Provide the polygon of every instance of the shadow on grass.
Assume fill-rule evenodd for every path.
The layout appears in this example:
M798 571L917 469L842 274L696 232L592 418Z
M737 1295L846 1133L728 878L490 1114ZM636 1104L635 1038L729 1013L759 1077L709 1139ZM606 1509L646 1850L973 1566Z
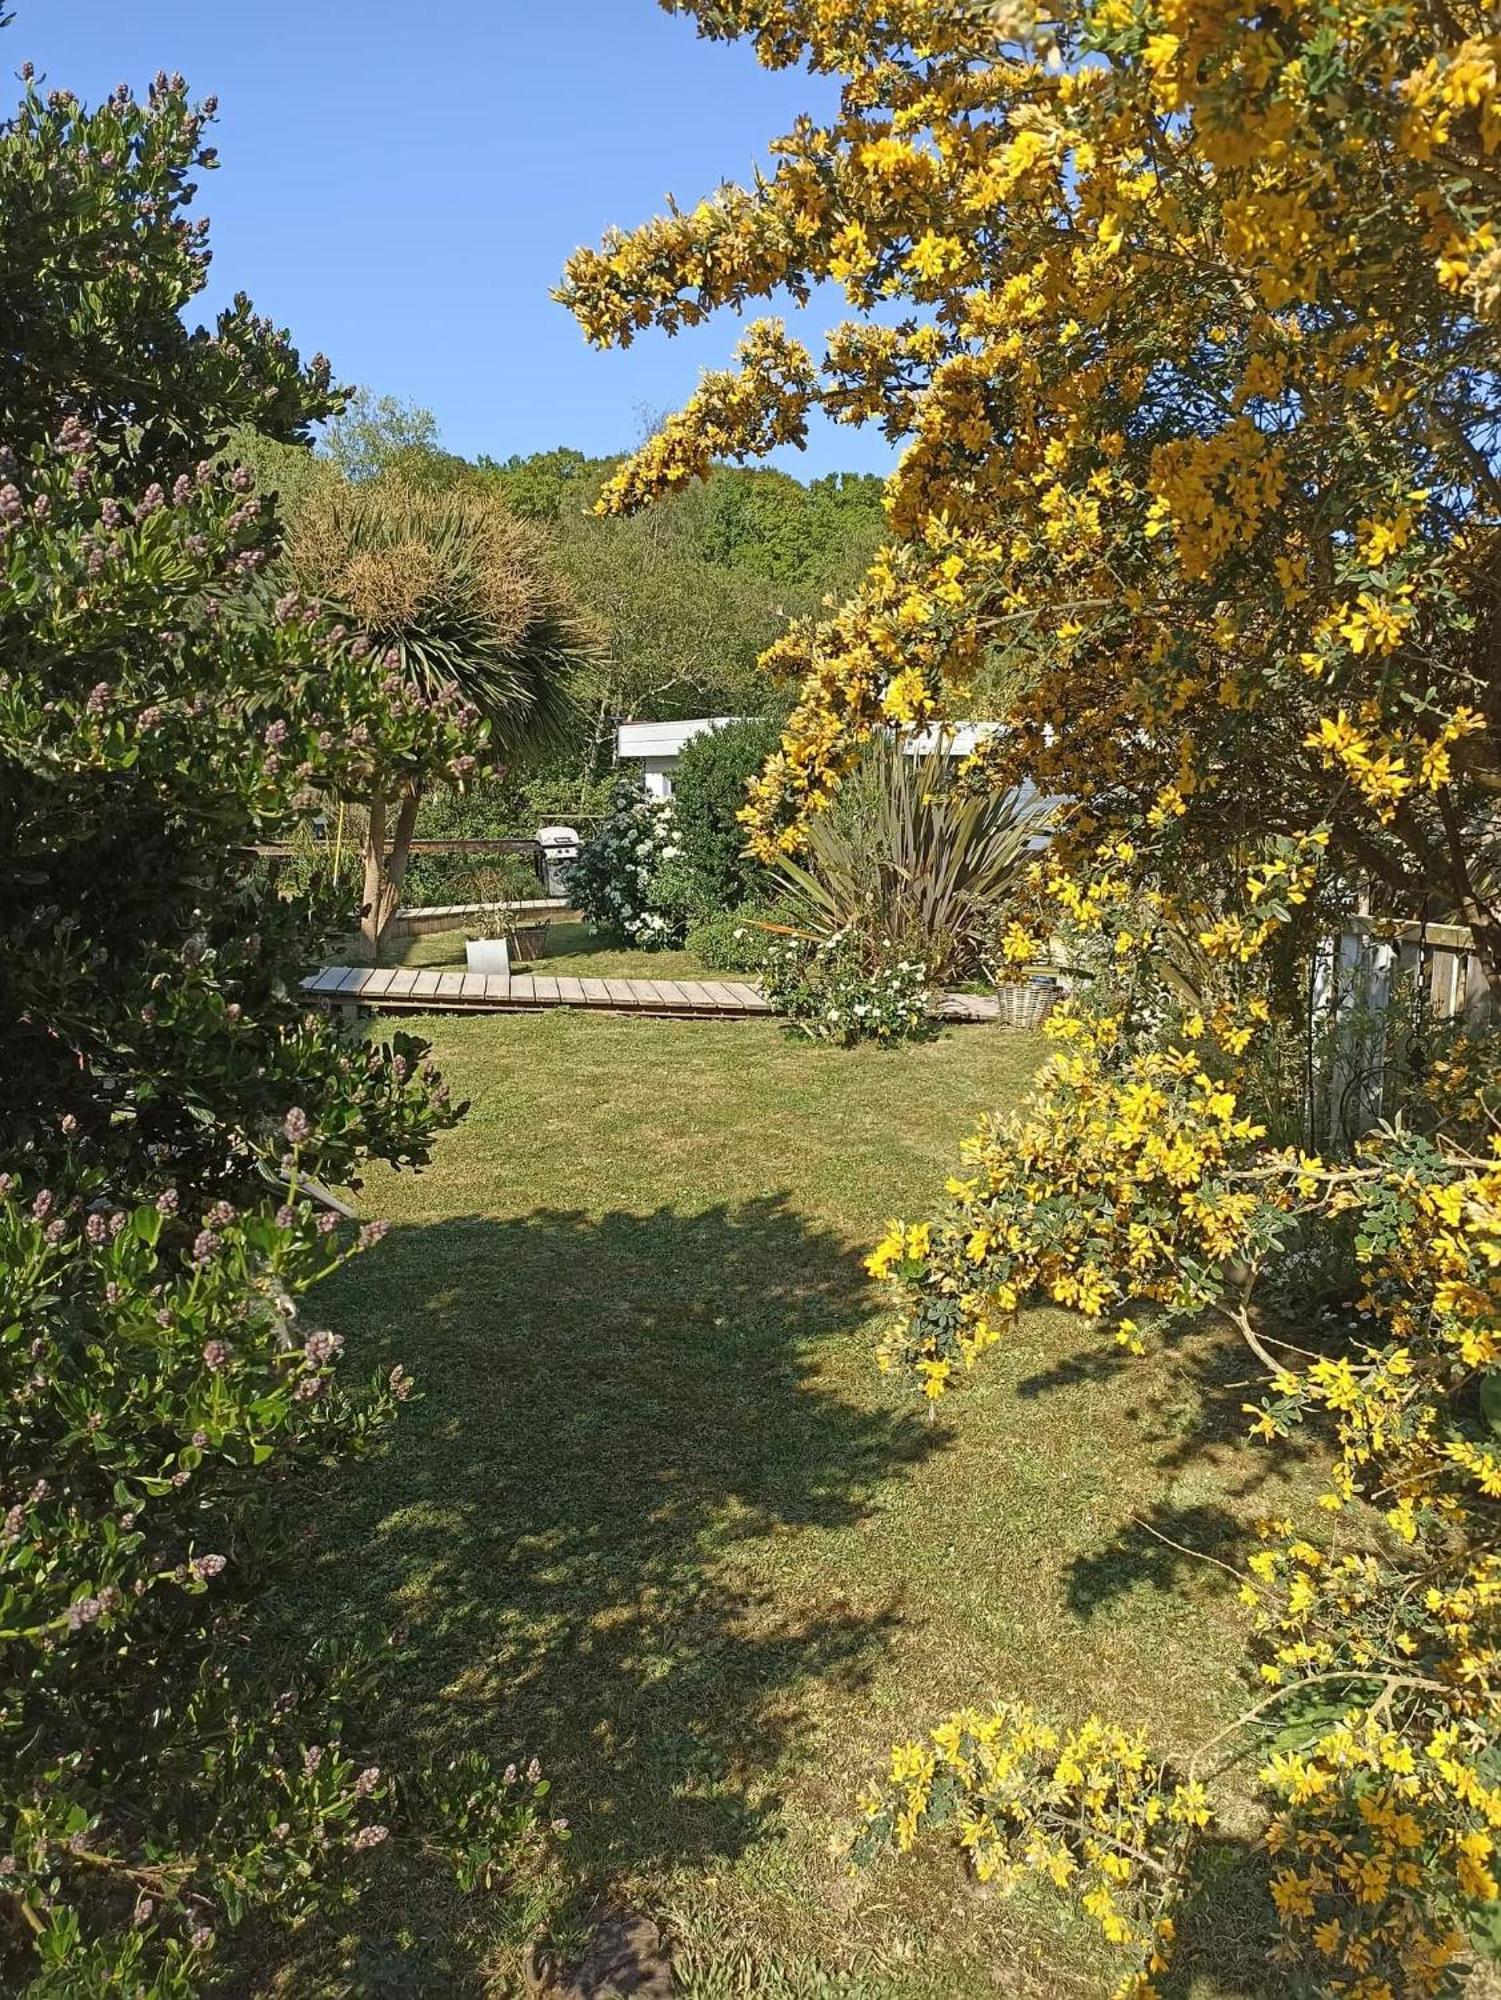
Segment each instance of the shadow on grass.
M1313 1441L1294 1436L1247 1445L1246 1403L1259 1401L1263 1386L1253 1357L1235 1336L1196 1326L1164 1329L1159 1337L1175 1365L1168 1389L1149 1385L1143 1363L1116 1345L1102 1344L1064 1357L1018 1384L1018 1395L1029 1400L1087 1385L1117 1386L1149 1443L1157 1447L1154 1465L1169 1481L1189 1469L1235 1468L1218 1500L1177 1505L1160 1500L1125 1522L1097 1549L1075 1559L1068 1589L1069 1608L1086 1617L1140 1587L1176 1593L1190 1576L1227 1591L1238 1587L1233 1571L1260 1545L1252 1515L1244 1506L1273 1482L1294 1472L1313 1450Z
M575 958L614 955L630 950L631 944L624 934L611 930L596 930L581 921L553 920L548 923L544 947L544 957L554 959L562 957Z
M798 1532L858 1524L885 1482L947 1441L941 1426L851 1404L819 1382L811 1342L857 1323L868 1302L858 1257L775 1198L688 1215L544 1212L511 1221L472 1217L398 1230L320 1293L319 1310L347 1333L351 1368L401 1358L420 1387L388 1454L345 1472L290 1610L297 1630L336 1633L375 1621L395 1653L400 1710L388 1722L409 1746L444 1754L480 1746L503 1760L539 1754L576 1829L571 1859L596 1891L644 1871L733 1857L769 1832L779 1778L806 1753L805 1697L819 1681L860 1684L880 1659L893 1608L854 1607L809 1578Z
M1237 1996L1237 2000L1274 2000L1289 1993L1289 1971L1270 1957L1279 1935L1270 1891L1271 1863L1259 1841L1217 1834L1204 1839L1190 1865L1183 1899L1176 1912L1177 1939L1170 1972L1159 1981L1162 2000L1196 2000L1196 1995Z

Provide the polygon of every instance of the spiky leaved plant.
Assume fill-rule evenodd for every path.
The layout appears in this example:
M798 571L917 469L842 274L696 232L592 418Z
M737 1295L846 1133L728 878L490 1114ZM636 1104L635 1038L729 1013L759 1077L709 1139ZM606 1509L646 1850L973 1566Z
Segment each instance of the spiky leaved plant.
M917 755L889 736L873 739L835 809L810 822L801 860L779 855L776 864L797 924L821 939L844 932L878 958L888 945L922 960L932 982L961 980L982 970L996 945L1022 868L1049 821L1048 809L1015 793L996 795L965 786L943 741Z

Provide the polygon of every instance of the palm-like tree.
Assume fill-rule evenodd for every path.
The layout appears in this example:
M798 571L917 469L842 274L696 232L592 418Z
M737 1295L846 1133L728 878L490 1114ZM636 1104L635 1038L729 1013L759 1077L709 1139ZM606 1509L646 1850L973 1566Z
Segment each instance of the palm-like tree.
M594 637L553 568L544 534L479 488L428 490L391 475L358 484L328 479L309 492L295 514L286 540L285 565L299 588L359 628L411 690L430 696L452 690L489 724L489 762L500 769L523 753L555 746L577 725L574 682L595 651ZM367 813L363 931L373 956L398 907L422 793L420 782L395 772L362 802Z

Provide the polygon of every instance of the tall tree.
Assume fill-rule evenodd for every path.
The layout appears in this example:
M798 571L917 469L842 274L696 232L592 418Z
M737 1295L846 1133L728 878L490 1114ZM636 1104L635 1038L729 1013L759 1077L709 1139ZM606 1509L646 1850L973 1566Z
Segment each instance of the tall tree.
M1370 1138L1355 1161L1301 1154L1257 1081L1276 1065L1276 1009L1309 911L1333 916L1364 881L1402 913L1442 904L1469 925L1493 983L1501 978L1495 797L1501 786L1496 650L1501 503L1501 220L1497 214L1501 50L1493 10L1466 0L1295 0L1260 8L1171 0L667 0L709 37L750 36L765 64L837 76L838 112L795 124L769 173L573 258L562 295L600 345L833 281L852 307L819 361L776 320L751 325L736 370L716 371L604 489L605 512L629 512L722 461L803 439L810 410L877 424L905 449L886 493L890 538L853 599L774 648L769 665L802 676L803 693L756 798L762 849L794 849L872 727L955 714L999 654L1006 729L981 760L1000 784L1027 776L1078 801L1044 882L1044 902L1088 943L1098 997L1059 1010L1059 1053L1015 1127L984 1127L947 1208L885 1240L872 1266L903 1284L909 1311L885 1358L937 1398L1039 1297L1103 1319L1130 1350L1151 1317L1213 1312L1266 1378L1255 1427L1272 1440L1306 1424L1328 1452L1327 1512L1271 1539L1245 1577L1260 1690L1228 1732L1260 1743L1277 1960L1288 1983L1365 1999L1452 1990L1472 1929L1495 1924L1495 1762L1501 1751L1501 1479L1492 1414L1501 1402L1501 1195L1493 1139L1494 1046L1439 1068L1405 1123ZM903 1748L867 1804L873 1844L953 1815L982 1874L1025 1868L1070 1887L1134 1960L1122 1992L1150 1996L1171 1946L1173 1901L1211 1807L1202 1780L1224 1744L1204 1744L1180 1777L1124 1729L1061 1730L1010 1702ZM1273 1319L1257 1302L1300 1240L1333 1255L1349 1229L1359 1276L1348 1321ZM1339 1519L1359 1501L1384 1514L1390 1541L1340 1539Z
M381 659L384 685L394 695L449 716L477 745L453 770L404 753L374 767L363 800L367 814L363 931L373 954L397 910L423 792L437 778L468 775L566 741L577 723L575 680L593 656L594 642L554 571L543 535L508 512L492 493L469 486L432 492L388 473L365 483L326 482L309 489L290 526L284 568L308 598L347 618Z
M390 395L377 395L362 387L351 394L341 410L324 426L321 442L323 453L346 479L357 482L374 479L407 461L441 455L437 422L432 411Z
M337 406L325 357L304 364L288 340L239 293L211 326L193 325L184 313L204 285L209 259L206 221L186 214L197 190L196 175L214 170L218 154L205 140L216 102L190 103L182 77L158 73L143 107L123 87L90 111L65 89L41 95L24 63L26 95L0 137L0 270L0 435L17 458L50 439L62 412L108 441L121 464L169 485L244 422L273 437L304 440Z
M606 635L606 647L588 679L587 699L600 731L620 716L665 720L696 715L762 714L779 703L756 664L794 616L814 610L825 593L855 581L880 538L879 482L831 478L808 487L782 474L746 474L722 467L640 520L602 520L592 512L600 491L621 464L564 449L482 466L514 509L553 527L560 565Z
M238 424L296 441L336 404L328 378L240 302L209 333L186 322L208 262L202 228L184 218L207 119L177 79L159 78L145 105L118 91L97 111L31 85L0 135L0 992L0 1918L0 1983L8 1993L189 1995L238 1983L234 1931L255 1921L261 1970L274 1963L276 1931L347 1900L387 1836L392 1787L374 1760L354 1763L338 1706L311 1659L266 1691L244 1665L274 1549L268 1521L293 1522L337 1463L385 1427L406 1388L400 1368L365 1389L341 1381L338 1334L298 1320L298 1301L325 1272L380 1232L341 1241L329 1187L357 1188L369 1161L420 1162L456 1113L415 1038L353 1048L332 1023L311 1018L298 990L321 939L320 911L274 891L252 850L297 826L308 794L356 789L394 762L455 771L471 752L454 714L384 686L350 633L258 590L273 545L270 509L220 454Z

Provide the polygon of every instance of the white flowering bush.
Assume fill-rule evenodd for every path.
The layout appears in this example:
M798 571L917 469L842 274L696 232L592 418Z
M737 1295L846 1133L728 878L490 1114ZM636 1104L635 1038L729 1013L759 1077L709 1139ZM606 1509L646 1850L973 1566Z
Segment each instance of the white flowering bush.
M762 991L796 1031L816 1040L849 1047L866 1040L892 1044L933 1037L938 1024L930 1009L930 979L923 961L900 954L888 943L884 952L858 947L847 931L816 941L794 938L780 939L768 947L762 963Z
M681 945L688 913L681 899L671 892L671 866L681 852L672 802L649 795L635 781L623 779L616 785L610 814L580 852L569 878L569 891L581 915L592 928L616 930L634 944L650 949Z

